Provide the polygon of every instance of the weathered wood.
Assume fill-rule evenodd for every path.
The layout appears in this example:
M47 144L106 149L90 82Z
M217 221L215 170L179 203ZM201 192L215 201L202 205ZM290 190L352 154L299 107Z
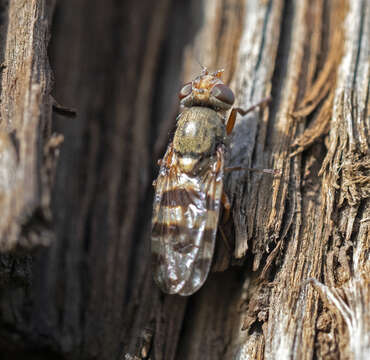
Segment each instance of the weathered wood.
M370 7L367 0L323 0L303 1L271 0L135 1L63 0L57 4L50 55L55 77L55 98L78 111L74 120L54 116L54 130L65 137L56 173L52 207L55 237L48 248L20 255L5 254L0 258L3 271L0 301L0 349L10 356L79 359L337 359L368 359L370 350L369 220L370 216L369 85ZM230 165L281 169L280 177L236 171L226 178L226 189L232 201L232 221L224 229L235 249L231 255L219 241L213 270L229 270L210 274L204 287L191 298L163 295L153 284L149 260L149 240L152 193L151 182L157 171L156 160L162 155L177 114L177 92L180 85L200 72L199 62L211 69L225 68L224 79L235 90L237 106L248 107L271 94L272 103L243 117L239 116L231 142ZM50 186L53 181L55 149L61 139L49 136L52 102L49 96L51 83L46 51L53 2L13 0L3 9L10 19L0 24L5 48L1 98L0 175L0 202L6 205L13 222L0 218L0 231L12 231L13 237L0 235L2 250L25 244L40 245L48 232ZM42 224L33 222L41 214ZM24 25L15 27L15 18ZM6 191L16 186L17 192Z
M46 245L50 243L51 235L48 224L50 220L50 196L56 144L51 135L51 118L52 106L50 94L51 88L51 74L46 52L49 35L50 16L54 6L54 1L14 1L2 4L1 44L2 50L1 58L2 66L1 82L0 127L1 174L0 179L0 206L1 210L0 231L0 251L13 250L17 245L21 247L32 247L36 245Z

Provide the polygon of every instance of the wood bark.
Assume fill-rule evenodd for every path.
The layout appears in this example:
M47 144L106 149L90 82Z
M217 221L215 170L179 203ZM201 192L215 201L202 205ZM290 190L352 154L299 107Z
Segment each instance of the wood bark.
M367 0L213 0L191 1L5 0L0 2L1 62L0 151L0 352L10 359L291 359L370 359L370 149L369 85L370 75L370 6ZM271 95L270 105L238 118L230 145L230 165L279 169L281 174L273 176L252 172L233 172L226 177L226 190L232 202L232 216L224 231L232 251L218 238L213 271L200 291L188 298L162 294L153 283L149 259L150 223L153 192L151 184L157 173L156 160L162 156L176 123L178 88L200 72L199 62L212 70L225 68L224 79L236 93L236 105L246 108ZM76 118L65 117L73 112L54 101L77 110Z

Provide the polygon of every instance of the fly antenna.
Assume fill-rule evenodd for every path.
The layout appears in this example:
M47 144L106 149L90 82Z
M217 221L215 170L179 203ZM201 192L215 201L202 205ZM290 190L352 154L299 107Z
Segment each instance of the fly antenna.
M209 72L207 68L208 67L206 67L203 65L202 65L197 56L194 56L194 57L196 61L202 69L202 73L203 75L207 75Z

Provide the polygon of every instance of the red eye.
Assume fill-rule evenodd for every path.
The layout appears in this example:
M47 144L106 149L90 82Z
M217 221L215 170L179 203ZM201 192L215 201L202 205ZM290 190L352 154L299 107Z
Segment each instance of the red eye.
M223 84L218 84L213 87L211 91L211 95L218 99L220 101L229 105L233 104L235 99L233 93L229 87Z
M190 82L188 83L186 83L181 89L178 95L180 100L184 98L189 95L192 91L192 83Z

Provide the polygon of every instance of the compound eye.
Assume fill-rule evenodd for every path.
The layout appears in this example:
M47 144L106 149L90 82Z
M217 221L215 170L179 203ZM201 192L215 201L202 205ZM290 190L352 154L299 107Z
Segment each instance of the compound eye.
M178 95L180 100L188 96L192 91L192 83L190 82L188 83L186 83L181 89Z
M231 105L234 103L235 98L233 93L229 87L223 84L218 84L213 87L210 94L220 101L226 104Z

